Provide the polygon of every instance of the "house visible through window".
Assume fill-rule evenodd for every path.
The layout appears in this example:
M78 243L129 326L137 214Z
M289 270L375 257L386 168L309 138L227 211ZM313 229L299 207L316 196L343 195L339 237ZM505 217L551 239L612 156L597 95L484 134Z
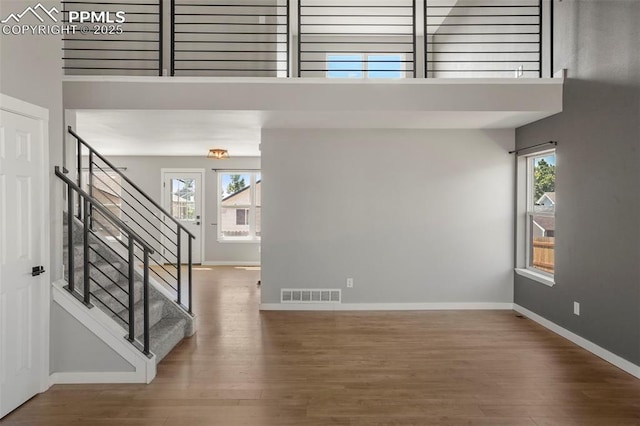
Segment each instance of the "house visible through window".
M248 225L249 223L249 209L237 209L236 212L236 225Z
M527 268L548 274L553 275L555 270L555 218L556 196L555 188L556 178L556 161L555 152L546 152L528 158L527 167L528 171L527 212Z
M171 186L172 190L171 194L172 198L171 203L171 213L174 218L183 221L187 220L191 221L195 221L195 186L196 182L195 179L171 179Z
M404 77L404 56L401 54L327 54L327 77L332 78L400 78Z
M261 195L261 174L254 172L219 172L218 215L218 241L256 241L260 239L260 217Z

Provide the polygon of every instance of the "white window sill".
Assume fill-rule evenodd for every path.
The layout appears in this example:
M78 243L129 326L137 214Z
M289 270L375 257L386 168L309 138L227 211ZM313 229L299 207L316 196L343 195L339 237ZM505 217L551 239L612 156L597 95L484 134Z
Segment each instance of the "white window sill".
M550 276L527 269L521 268L515 268L515 272L519 275L530 279L548 286L552 288L555 284L554 278Z
M262 240L258 239L218 239L217 242L220 243L245 243L260 244Z

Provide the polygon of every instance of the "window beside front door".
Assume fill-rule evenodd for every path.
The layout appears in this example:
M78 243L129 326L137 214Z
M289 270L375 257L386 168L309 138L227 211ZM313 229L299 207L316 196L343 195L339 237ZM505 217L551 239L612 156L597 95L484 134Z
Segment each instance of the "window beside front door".
M251 172L221 171L219 175L218 208L218 240L228 242L248 242L260 240L261 176L260 172Z

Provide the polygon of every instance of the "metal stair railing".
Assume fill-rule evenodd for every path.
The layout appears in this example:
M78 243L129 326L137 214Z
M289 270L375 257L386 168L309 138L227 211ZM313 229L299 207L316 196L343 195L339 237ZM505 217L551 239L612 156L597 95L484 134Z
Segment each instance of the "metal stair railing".
M143 344L139 348L146 356L151 357L150 348L149 303L149 283L150 257L155 251L146 243L143 238L124 223L92 196L83 190L56 167L55 174L67 185L67 231L68 285L66 289L89 308L93 308L92 301L98 301L127 324L128 330L127 339L135 346L139 346L136 340L135 317L136 312L135 295L135 283L134 254L136 248L142 250L143 262ZM91 277L91 272L94 267L102 274L106 274L90 260L90 253L93 249L90 245L90 235L95 235L91 229L92 215L94 210L98 212L113 225L126 235L128 255L127 263L128 269L128 275L118 272L128 279L128 290L124 289L114 282L120 289L128 295L128 307L119 301L128 311L128 319L124 319L110 308L91 291L91 284L95 283L113 297L99 282ZM81 296L76 290L75 275L74 218L74 202L76 198L82 206L82 216L78 219L82 222L83 232L82 244L83 250L83 287ZM103 256L96 252L102 259L106 260Z
M77 186L82 189L91 197L95 199L100 191L100 195L112 209L107 209L112 215L137 233L153 250L153 255L148 258L152 267L148 272L167 290L175 296L175 303L192 315L192 297L193 263L192 254L194 235L169 212L154 200L119 169L84 140L69 126L67 132L75 138ZM109 230L109 226L101 220L104 216L102 208L97 215L89 212L91 219L90 229L108 239L117 241L121 238ZM187 267L187 294L183 295L183 280L182 263L186 261ZM77 204L78 218L84 214L84 206L79 198ZM134 258L141 262L146 261L139 252L134 252ZM94 209L95 204L89 203L88 210ZM182 239L186 238L186 254ZM121 246L127 246L120 241ZM99 204L106 208L104 203Z

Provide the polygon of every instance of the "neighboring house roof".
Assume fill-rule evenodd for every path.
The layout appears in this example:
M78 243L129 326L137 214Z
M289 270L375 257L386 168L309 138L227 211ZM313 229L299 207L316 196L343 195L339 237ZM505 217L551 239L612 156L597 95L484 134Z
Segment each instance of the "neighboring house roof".
M175 193L173 193L172 196L172 201L175 202L188 202L191 200L186 198L185 198Z
M250 185L247 185L247 186L240 190L236 192L225 197L221 200L222 202L227 201L237 196L250 188ZM261 180L257 180L256 183L256 188L261 182Z
M539 204L543 204L544 200L546 199L550 200L552 205L555 205L556 201L555 192L545 192L537 201L536 203Z
M551 216L534 216L533 221L533 223L543 230L546 231L554 231L555 229L555 217Z

